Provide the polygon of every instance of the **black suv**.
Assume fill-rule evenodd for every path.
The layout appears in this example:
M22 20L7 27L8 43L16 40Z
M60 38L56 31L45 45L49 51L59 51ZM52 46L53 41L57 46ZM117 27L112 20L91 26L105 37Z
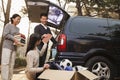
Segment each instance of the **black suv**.
M120 73L120 21L118 20L109 19L105 18L93 18L87 17L77 16L69 19L66 24L63 31L62 30L62 34L59 35L59 40L57 48L58 49L58 53L56 57L56 61L60 61L63 59L68 59L73 62L74 65L80 65L88 67L88 69L97 75L106 78L105 80L113 80L113 77L118 76L118 73Z
M39 22L39 18L38 18L41 13L48 13L48 25L49 25L55 28L60 29L62 33L59 34L59 39L57 47L58 51L57 55L55 59L56 62L60 62L62 59L66 59L66 58L72 61L74 65L80 65L88 67L88 69L97 75L107 79L104 80L115 80L112 78L120 76L120 21L106 18L94 18L78 16L74 17L70 17L65 11L58 6L48 1L44 0L27 0L28 14L29 18L31 22Z

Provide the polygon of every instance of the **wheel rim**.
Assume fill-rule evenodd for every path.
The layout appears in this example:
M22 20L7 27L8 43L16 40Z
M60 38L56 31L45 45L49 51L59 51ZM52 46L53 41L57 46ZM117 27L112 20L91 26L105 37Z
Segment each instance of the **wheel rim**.
M106 63L102 62L97 62L97 63L93 65L92 70L93 73L100 77L104 77L105 79L109 79L110 77L110 69Z

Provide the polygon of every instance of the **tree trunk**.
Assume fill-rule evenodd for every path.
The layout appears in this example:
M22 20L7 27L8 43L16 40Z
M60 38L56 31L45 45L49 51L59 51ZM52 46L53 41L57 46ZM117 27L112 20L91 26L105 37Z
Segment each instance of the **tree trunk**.
M86 13L85 13L87 16L91 16L90 11L90 6L88 10L88 7L85 5L87 4L84 0L83 2L84 6L86 10Z
M64 5L63 8L65 10L66 5L68 2L68 0L66 0Z
M120 19L120 13L118 13L119 15L119 21Z
M82 16L82 8L79 0L76 0L76 7L78 11L78 15Z
M61 0L58 0L59 6L62 7L60 1Z
M119 20L120 20L120 7L118 9ZM120 6L120 5L119 5Z
M10 10L11 4L11 0L8 0L7 5L6 11L4 8L4 1L2 0L2 4L4 16L5 17L4 26L8 23L9 21ZM0 64L1 62L1 57L2 51L3 39L3 34L1 38L0 49ZM4 28L3 26L3 31L4 29Z

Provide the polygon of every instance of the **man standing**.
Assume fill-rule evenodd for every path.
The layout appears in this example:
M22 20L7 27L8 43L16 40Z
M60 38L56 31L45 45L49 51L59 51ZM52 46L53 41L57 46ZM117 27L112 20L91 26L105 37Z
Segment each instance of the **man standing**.
M46 25L48 17L47 18L47 14L43 13L40 15L40 24L35 27L34 32L35 33L36 33L46 36L52 36L52 34L49 27ZM40 58L40 67L43 66L46 58L47 52L47 48L43 56L41 57ZM58 43L57 42L53 36L51 39L51 40L53 43L54 44ZM44 43L41 43L38 47L38 49L42 49L40 48L42 47ZM43 38L44 38L44 37L43 36Z

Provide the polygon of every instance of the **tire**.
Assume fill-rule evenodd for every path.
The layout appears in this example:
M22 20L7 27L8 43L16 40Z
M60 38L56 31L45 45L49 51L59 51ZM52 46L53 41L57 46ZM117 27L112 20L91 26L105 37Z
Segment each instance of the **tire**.
M98 80L114 80L115 70L114 66L113 65L109 60L104 57L100 56L96 56L88 60L85 66L88 67L88 71L89 70L95 74L101 78Z

